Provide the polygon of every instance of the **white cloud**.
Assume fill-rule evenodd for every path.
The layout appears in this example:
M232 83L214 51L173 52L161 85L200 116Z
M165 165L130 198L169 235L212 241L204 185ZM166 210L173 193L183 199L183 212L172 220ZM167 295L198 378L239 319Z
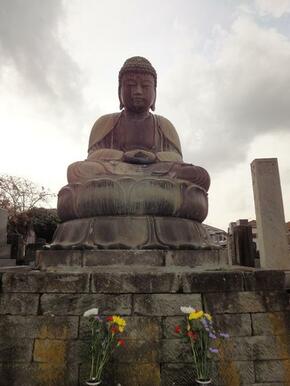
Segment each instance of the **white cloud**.
M286 13L290 13L290 0L255 0L256 7L261 16L267 15L274 16L272 17L278 18L285 14Z

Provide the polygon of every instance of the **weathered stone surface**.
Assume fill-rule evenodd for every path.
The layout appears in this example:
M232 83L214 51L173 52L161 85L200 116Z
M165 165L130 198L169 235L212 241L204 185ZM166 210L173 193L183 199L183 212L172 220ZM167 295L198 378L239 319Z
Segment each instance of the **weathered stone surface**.
M251 315L253 327L253 335L285 335L289 334L290 328L290 312L274 312L270 313L256 313Z
M201 295L197 294L155 294L149 295L145 294L143 295L133 295L134 313L135 314L151 316L151 315L160 316L170 316L181 315L180 306L191 305L196 308L201 309Z
M44 339L36 339L34 344L33 359L35 362L48 363L52 363L57 366L62 366L68 363L81 363L84 359L84 354L88 347L87 343L81 341L73 340L66 340Z
M179 287L179 278L175 273L163 272L112 272L109 271L105 272L92 273L92 292L103 293L165 293L176 292Z
M5 331L5 335L11 338L18 338L61 339L73 339L78 337L78 317L74 317L70 316L64 317L38 316L21 316L17 315L10 316L0 316L0 331Z
M0 243L0 259L2 262L2 259L7 259L9 260L11 256L11 245L9 244L5 245L1 245ZM12 259L10 260L14 260L16 259Z
M165 260L165 266L179 266L196 267L200 266L213 267L217 267L226 266L228 263L227 254L223 254L223 250L218 249L214 250L204 250L200 249L198 250L194 250L166 251Z
M284 336L255 336L249 338L252 344L253 350L253 355L255 360L265 360L286 359L290 359L290 336Z
M243 276L242 272L211 271L209 272L192 272L183 274L182 278L183 292L186 293L199 293L214 292L237 291L243 291Z
M6 335L5 329L1 330L0 341L0 362L30 362L32 358L33 340L29 339L16 339L18 340L11 339L11 337Z
M239 292L217 293L208 293L204 295L205 303L209 311L213 313L241 313L273 311L278 311L285 310L288 306L288 297L286 292L279 292Z
M254 363L251 361L235 361L227 359L223 360L214 363L215 370L215 374L213 378L214 380L214 385L221 386L248 386L255 382L255 378Z
M0 386L72 386L79 386L78 377L78 366L71 364L67 367L58 367L53 365L53 363L0 363Z
M161 362L164 363L192 363L192 357L190 344L186 339L182 339L178 338L176 339L166 339L162 340L161 345Z
M160 386L161 379L160 378L160 368L158 363L143 363L139 362L135 363L130 363L130 365L126 365L123 363L118 363L109 363L107 368L104 373L103 381L102 382L102 386L116 386L120 385L125 386L135 386L139 385L146 386ZM82 365L80 369L80 385L83 385L88 378L89 372L89 367Z
M179 386L185 386L194 385L194 377L193 368L192 364L179 364L167 363L161 366L161 376L162 380L161 385L164 386L174 385Z
M32 271L28 273L4 273L2 279L2 286L3 292L37 292L44 293L42 292L79 293L89 292L89 273L59 273Z
M97 294L45 294L41 296L41 309L43 314L52 315L82 315L87 310L91 308L98 307L101 314L108 315L114 313L122 315L130 315L132 308L132 299L131 295L111 295L105 294L101 295Z
M91 266L116 265L120 266L125 265L131 265L154 266L165 266L165 257L166 251L158 250L103 250L99 251L83 251L83 266Z
M159 347L158 342L154 341L142 340L126 340L124 347L121 347L113 353L113 360L116 362L125 363L129 363L133 365L138 362L149 363L159 362Z
M255 363L256 383L271 382L282 382L287 383L290 378L290 360L274 360L270 361L269 360L265 361L256 361Z
M228 333L232 337L236 337L251 336L252 332L251 319L250 314L222 314L214 316L214 321L215 325L219 331Z
M245 288L246 291L261 291L276 290L280 291L284 289L285 285L285 272L281 270L257 270L253 272L244 272L244 276Z
M82 256L83 252L80 250L57 250L59 251L51 250L38 250L36 253L36 266L38 269L45 270L46 268L53 267L69 266L70 267L76 266L81 267L83 261Z
M260 263L262 268L267 268L290 269L289 251L286 233L285 220L278 164L277 158L268 158L266 159L257 159L253 161L251 165L255 206L257 225L257 231L259 235L259 241Z
M8 215L8 211L3 208L0 208L0 246L3 245L5 245L7 242L7 229Z
M39 300L39 295L37 294L4 293L0 293L0 314L24 315L36 315L38 310Z

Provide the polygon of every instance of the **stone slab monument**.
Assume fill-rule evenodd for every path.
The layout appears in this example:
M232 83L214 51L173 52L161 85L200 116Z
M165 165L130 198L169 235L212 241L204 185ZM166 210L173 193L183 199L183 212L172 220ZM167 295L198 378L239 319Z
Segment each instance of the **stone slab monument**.
M121 112L101 116L95 123L90 134L87 159L70 164L67 172L68 184L61 189L58 195L58 214L62 221L57 230L51 247L56 249L75 248L100 249L193 249L211 248L211 242L208 233L201 224L208 214L208 191L210 184L210 177L206 170L201 167L183 162L180 142L176 129L170 121L162 116L151 113L155 108L157 80L156 71L147 59L137 56L126 60L119 73L119 85L118 89Z
M7 244L7 231L8 213L6 209L0 208L0 267L3 266L12 266L16 264L16 260L15 259L11 259L11 245Z
M277 158L267 158L265 159L255 159L251 164L252 177L256 216L260 255L260 263L262 268L290 269L290 257L288 243L287 239L281 187Z

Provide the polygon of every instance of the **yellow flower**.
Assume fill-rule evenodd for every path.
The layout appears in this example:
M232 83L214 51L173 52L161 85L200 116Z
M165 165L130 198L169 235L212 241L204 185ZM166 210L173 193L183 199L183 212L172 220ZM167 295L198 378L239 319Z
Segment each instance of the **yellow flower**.
M212 320L212 316L208 313L204 313L205 318L210 321Z
M118 316L113 316L112 321L114 323L118 325L120 333L121 332L123 332L125 328L126 324L126 321L122 318Z
M196 311L190 313L188 319L190 320L192 320L201 319L199 318L203 317L204 313L201 309L201 311L196 310Z

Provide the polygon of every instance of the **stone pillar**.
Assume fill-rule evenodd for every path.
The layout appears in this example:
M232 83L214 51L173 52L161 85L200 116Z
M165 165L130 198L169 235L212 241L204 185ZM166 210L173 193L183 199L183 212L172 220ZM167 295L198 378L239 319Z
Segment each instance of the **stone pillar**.
M7 242L7 231L8 213L6 209L0 208L0 245L5 245Z
M260 257L260 263L262 268L290 269L290 259L286 231L281 188L277 158L267 158L265 159L255 159L251 164L252 178L255 206Z

